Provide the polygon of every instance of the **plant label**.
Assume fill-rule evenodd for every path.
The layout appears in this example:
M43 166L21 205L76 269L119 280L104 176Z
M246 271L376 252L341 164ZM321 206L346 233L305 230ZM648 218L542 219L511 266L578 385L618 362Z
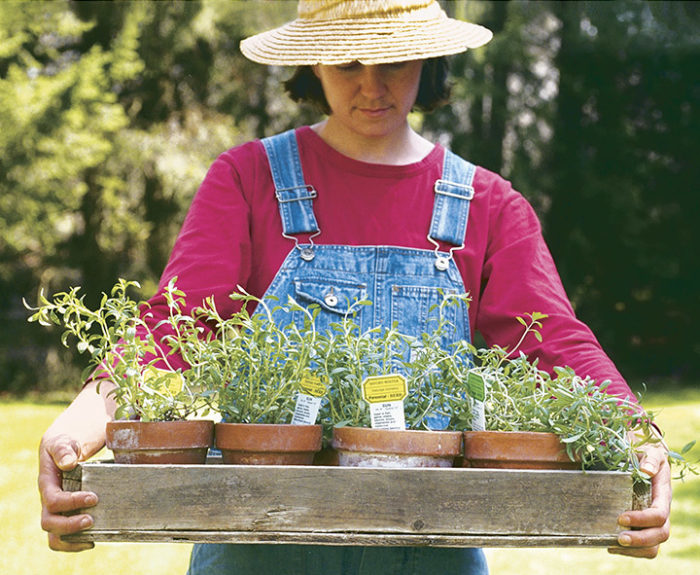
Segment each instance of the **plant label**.
M485 431L485 411L484 407L485 393L485 383L483 378L480 374L470 371L467 380L467 388L472 400L472 431Z
M405 430L405 418L403 401L407 394L407 386L405 378L397 373L391 375L367 377L362 384L362 397L370 404L371 427L380 429Z
M319 398L325 395L326 391L326 386L321 377L309 374L305 374L300 383L301 390L308 395Z
M143 383L158 393L173 397L182 391L184 382L183 378L181 373L157 368L153 366L148 366L143 372Z
M317 418L323 395L325 395L326 387L321 378L306 374L300 383L301 390L297 397L294 413L291 423L298 425L312 425L316 423Z
M305 394L300 392L297 397L294 413L290 424L299 425L315 425L321 403L321 397L317 397Z
M367 377L362 383L362 394L364 399L369 403L378 403L396 401L403 401L407 394L407 386L406 379L401 374L391 374L389 375Z
M403 406L403 402L389 402L385 403L376 403L370 404L371 428L390 430L406 430L405 419Z

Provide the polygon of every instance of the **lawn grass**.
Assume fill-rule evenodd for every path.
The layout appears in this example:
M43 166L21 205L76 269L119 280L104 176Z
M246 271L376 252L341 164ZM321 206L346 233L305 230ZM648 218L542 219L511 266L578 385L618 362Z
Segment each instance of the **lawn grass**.
M597 548L581 549L574 548L556 549L486 549L492 574L573 575L600 575L634 573L643 573L647 575L688 575L697 573L700 568L700 477L692 476L682 481L674 481L674 498L671 517L672 531L671 539L662 546L659 556L653 560L636 559L607 554L606 550ZM668 390L658 393L646 392L643 402L647 409L656 413L656 420L665 433L670 449L679 450L687 443L695 439L700 443L700 390L686 388L681 390ZM691 453L696 461L699 457L700 448L696 447Z
M40 405L23 403L0 403L0 462L0 516L3 520L3 535L0 539L0 573L18 575L93 575L97 574L122 575L138 573L153 575L171 575L184 574L187 568L190 546L185 544L101 544L91 551L76 554L56 553L48 548L45 534L40 527L40 503L36 484L38 443L43 432L64 407L60 405Z
M41 434L63 408L62 404L48 405L29 402L8 401L0 403L0 458L0 515L3 519L4 535L0 540L0 574L33 575L40 573L55 575L85 575L99 573L118 575L141 573L152 575L176 575L185 573L191 545L185 544L98 544L94 550L77 554L54 553L47 548L45 535L40 528L40 506L36 484L36 451ZM638 560L609 555L604 549L486 549L492 574L583 575L642 572L646 575L671 575L696 573L700 563L700 478L693 477L683 482L675 481L672 517L673 532L671 540L663 546L660 556L652 561ZM673 391L646 395L644 405L658 412L657 421L665 431L670 446L678 450L687 442L700 437L700 390L684 390L680 393ZM700 448L693 451L697 460Z

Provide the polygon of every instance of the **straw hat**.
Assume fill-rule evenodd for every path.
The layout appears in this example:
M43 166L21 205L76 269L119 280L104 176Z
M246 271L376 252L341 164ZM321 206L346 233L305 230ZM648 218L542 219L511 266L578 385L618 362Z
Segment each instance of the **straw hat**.
M278 65L342 64L357 61L363 64L377 64L438 57L462 52L486 44L492 37L491 31L479 25L448 18L436 0L300 0L298 4L298 18L278 28L252 36L240 42L241 51L247 58L263 64Z

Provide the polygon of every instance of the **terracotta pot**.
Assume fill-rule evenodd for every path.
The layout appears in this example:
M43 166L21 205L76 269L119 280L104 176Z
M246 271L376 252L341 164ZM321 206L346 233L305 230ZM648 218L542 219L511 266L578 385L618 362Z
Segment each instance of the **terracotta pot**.
M369 428L341 427L333 430L333 447L338 453L339 466L362 467L452 467L454 459L461 452L461 432L404 430L385 430Z
M315 454L321 449L322 429L320 425L262 424L217 423L215 430L215 445L221 450L223 462L227 464L274 465L311 465Z
M115 463L141 464L205 464L208 450L213 441L214 422L205 420L188 420L186 421L150 422L134 421L118 421L108 422L106 428L106 446L113 451Z
M464 467L494 468L535 469L581 469L580 462L571 461L567 454L564 446L557 435L552 433L532 432L470 431L464 433Z

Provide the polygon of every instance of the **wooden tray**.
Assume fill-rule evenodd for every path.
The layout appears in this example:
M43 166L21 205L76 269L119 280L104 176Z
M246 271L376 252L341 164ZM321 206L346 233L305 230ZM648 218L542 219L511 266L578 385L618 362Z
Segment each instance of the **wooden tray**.
M391 546L495 547L554 546L615 546L618 531L617 518L622 511L648 506L648 492L635 495L630 474L612 472L501 470L447 468L381 469L309 466L151 465L122 465L100 462L83 464L64 475L64 490L90 490L99 496L99 504L88 511L94 517L94 528L64 538L71 541L117 541L267 543Z

